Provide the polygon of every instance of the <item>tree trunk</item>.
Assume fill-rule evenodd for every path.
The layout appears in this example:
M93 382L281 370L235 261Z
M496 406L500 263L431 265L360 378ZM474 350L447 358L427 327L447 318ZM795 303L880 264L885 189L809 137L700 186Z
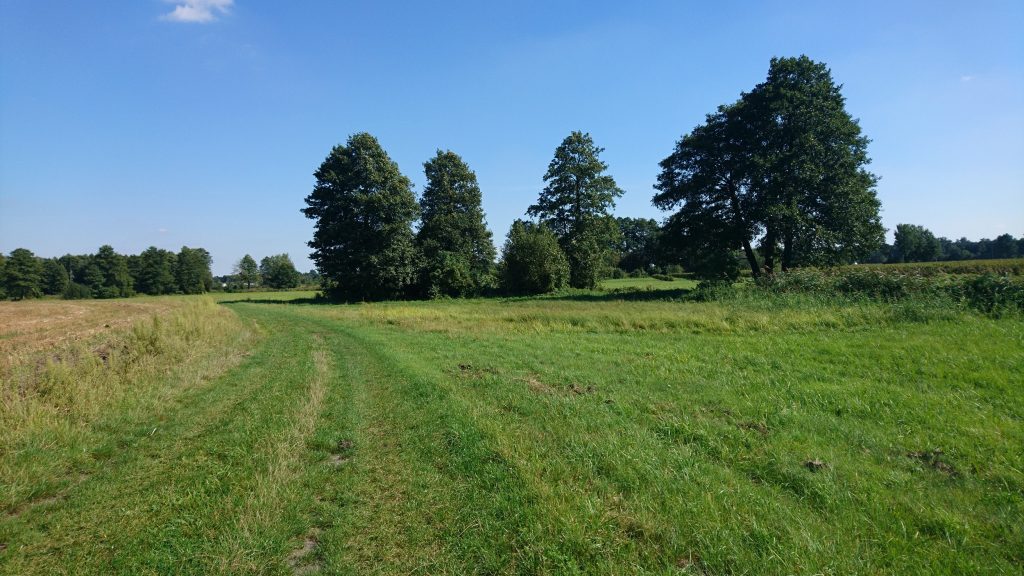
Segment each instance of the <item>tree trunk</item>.
M787 229L784 235L783 244L782 263L782 271L787 272L792 268L793 256L793 234L791 229Z
M735 223L743 232L742 243L745 255L752 272L752 274L755 279L760 277L760 272L755 254L751 246L749 237L747 231L746 220L742 217L736 186L730 181L728 187L730 198L730 204L733 211Z
M773 276L775 263L775 232L773 223L769 221L767 228L764 244L764 266L765 274L769 276Z

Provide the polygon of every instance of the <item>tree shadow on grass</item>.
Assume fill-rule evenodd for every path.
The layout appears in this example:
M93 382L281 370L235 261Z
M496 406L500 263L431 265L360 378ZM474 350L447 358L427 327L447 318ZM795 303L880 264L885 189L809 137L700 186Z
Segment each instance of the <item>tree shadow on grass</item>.
M579 291L533 296L515 296L511 297L498 295L485 296L481 299L504 302L523 301L567 301L586 302L649 301L679 301L688 299L693 290L689 288L670 289L653 289L629 288L604 291ZM337 301L322 297L290 298L242 298L220 301L221 304L271 304L318 305L337 305L356 304L360 302ZM404 302L428 302L427 300L409 299Z
M652 290L636 289L620 289L607 291L577 292L558 294L542 297L539 299L552 300L588 302L637 301L675 301L688 299L693 289L683 288L669 290L659 289Z
M309 305L322 305L339 304L328 299L312 297L314 298L306 298L279 299L263 298L256 299L248 298L241 298L233 300L223 300L218 303L223 304L235 304L240 303L263 304L286 304Z

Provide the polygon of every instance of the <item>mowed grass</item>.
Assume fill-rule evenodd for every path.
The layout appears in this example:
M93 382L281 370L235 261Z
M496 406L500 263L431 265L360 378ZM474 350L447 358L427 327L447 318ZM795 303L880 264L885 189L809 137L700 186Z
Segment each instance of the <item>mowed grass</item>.
M905 574L1020 573L1024 566L1024 321L915 306L786 299L716 303L618 300L614 291L530 299L448 301L337 306L309 304L308 294L222 295L223 304L170 313L163 325L206 317L218 327L188 342L165 334L169 352L149 354L142 387L130 378L106 381L110 389L132 391L59 435L59 401L36 389L30 406L53 408L30 422L7 416L22 433L2 444L0 479L7 514L0 516L0 570L7 573L534 574Z

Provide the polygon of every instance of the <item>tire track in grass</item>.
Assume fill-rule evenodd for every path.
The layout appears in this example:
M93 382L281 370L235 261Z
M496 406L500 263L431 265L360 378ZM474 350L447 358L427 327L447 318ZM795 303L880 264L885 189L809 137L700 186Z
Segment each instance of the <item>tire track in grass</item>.
M254 480L251 496L247 499L229 536L219 570L226 573L253 573L266 571L268 567L260 556L261 541L274 536L278 521L290 506L290 502L302 496L295 491L304 472L304 459L307 439L313 433L322 411L327 391L326 386L330 371L330 357L325 349L323 337L314 333L310 361L314 369L304 400L292 417L293 425L276 439L272 438L261 450L268 454L266 468L260 471ZM301 547L288 556L288 564L298 573L314 573L318 567L311 554L315 551L315 532L311 531L305 538Z
M301 327L276 321L270 335L248 360L197 392L192 402L169 414L159 433L136 444L108 461L107 468L84 483L42 519L34 515L16 542L16 555L7 550L0 573L83 574L153 573L206 574L223 570L224 548L218 534L230 539L249 495L257 489L261 467L268 469L259 448L289 423L285 410L302 387L291 383L296 379L307 381L304 350L309 349ZM280 534L266 536L253 557L276 558L277 549L286 549L291 535L279 528ZM261 321L272 318L256 313Z
M546 542L546 548L536 544L546 510L532 487L520 477L515 466L505 460L492 439L436 379L391 353L388 347L335 320L320 317L320 325L330 333L331 347L352 389L357 434L355 456L348 474L337 481L334 490L343 486L351 490L332 511L336 523L322 533L326 573L385 573L461 574L468 573L570 573L582 570L561 542Z

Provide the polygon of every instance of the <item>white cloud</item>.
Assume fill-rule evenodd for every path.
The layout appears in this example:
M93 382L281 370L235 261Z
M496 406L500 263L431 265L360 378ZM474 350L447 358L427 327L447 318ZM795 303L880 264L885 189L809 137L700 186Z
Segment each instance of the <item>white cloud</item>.
M170 13L165 14L162 18L169 21L193 23L204 23L213 21L219 16L227 13L233 4L234 0L166 0L177 5Z
M167 228L159 228L157 232L161 234L165 234L169 231L168 230Z
M972 75L962 75L959 79L963 82L968 82L973 81L975 77Z

